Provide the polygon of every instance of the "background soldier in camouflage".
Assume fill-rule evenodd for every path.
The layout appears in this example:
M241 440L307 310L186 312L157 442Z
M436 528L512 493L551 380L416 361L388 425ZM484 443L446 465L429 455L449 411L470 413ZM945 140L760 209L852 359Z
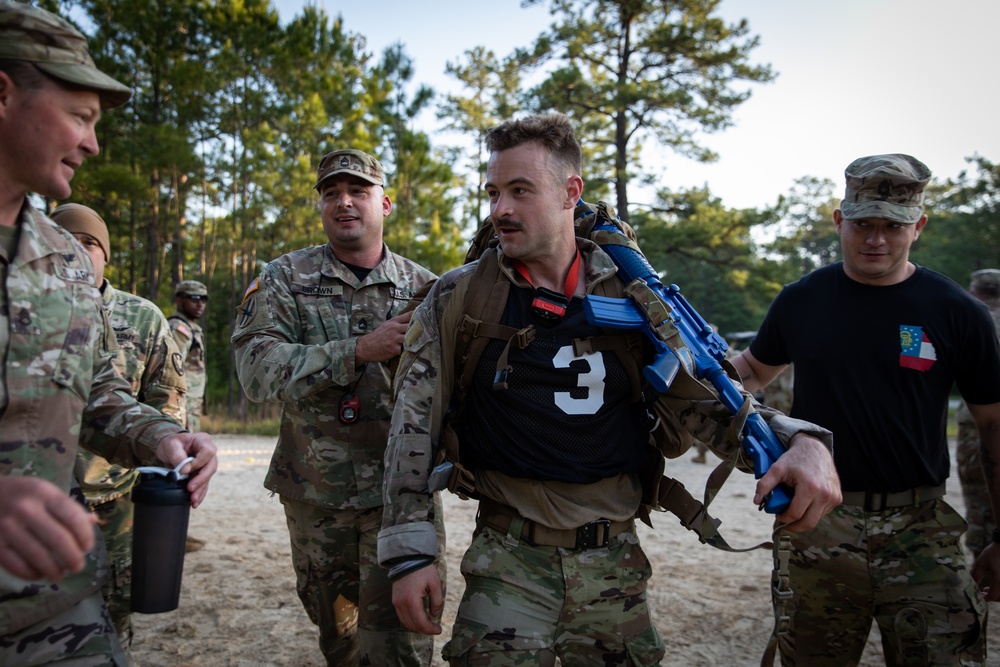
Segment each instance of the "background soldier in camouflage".
M206 374L206 350L204 333L199 321L207 306L208 298L207 288L203 283L193 280L186 280L178 283L175 289L175 311L168 320L183 361L185 380L187 387L186 424L190 431L201 431L200 416L204 414L204 399L207 381Z
M943 498L950 465L946 436L947 400L954 383L968 402L979 429L993 500L1000 503L1000 482L995 474L1000 455L1000 356L994 326L984 307L950 279L909 261L909 250L927 224L922 193L932 174L923 163L906 154L859 157L846 168L846 196L833 216L844 260L819 269L784 288L776 298L750 347L732 360L749 390L764 387L789 363L795 363L793 415L832 429L836 444L834 451L845 500L811 532L789 536L792 551L786 574L793 597L773 596L776 617L792 619L778 636L783 665L838 666L858 664L874 620L879 626L887 665L939 665L984 664L986 600L1000 600L1000 582L991 582L1000 569L1000 546L987 546L970 573L960 541L966 522Z
M382 240L383 219L393 208L384 190L383 169L378 160L358 150L337 150L321 158L315 188L320 192L323 227L330 243L293 252L270 262L248 288L237 312L233 339L240 382L251 401L282 401L281 431L264 486L280 495L287 519L300 598L311 619L319 626L321 648L330 665L430 665L433 648L432 639L405 632L395 614L387 575L376 562L375 539L380 524L383 458L391 410L389 362L399 356L410 313L399 315L409 298L434 275L416 264L389 251Z
M41 9L0 0L0 353L0 599L0 665L58 664L126 666L127 662L99 590L108 575L103 543L73 475L80 440L109 460L131 467L139 463L176 466L191 454L196 459L182 470L192 474L188 485L195 508L202 502L217 465L214 446L207 435L187 433L169 418L133 399L129 385L116 374L112 361L117 350L95 285L92 264L72 236L30 205L27 195L32 192L54 200L69 197L74 170L99 149L94 128L102 110L126 103L130 90L96 69L87 52L86 39L67 22Z
M131 385L133 397L171 417L181 426L185 420L185 387L180 356L165 317L158 307L146 299L116 290L103 275L110 256L110 242L106 224L94 210L78 204L64 204L53 211L51 218L74 236L91 258L106 314L109 319L118 347L114 365L119 374ZM103 592L112 620L125 647L129 648L132 642L131 601L132 531L134 509L130 497L131 491L138 478L138 471L121 467L82 449L78 455L75 473L90 508L98 517L108 556L110 575Z
M985 547L994 540L994 531L996 525L991 507L989 492L984 473L980 454L981 444L979 432L971 413L964 400L960 402L956 415L958 424L956 459L965 504L968 527L965 538L967 547L977 559ZM990 312L1000 338L1000 269L984 269L972 273L969 291L986 305Z
M664 656L663 642L651 621L645 595L651 567L638 542L633 520L642 502L641 472L662 470L662 453L651 447L646 401L632 399L634 388L622 361L610 346L623 341L586 323L581 298L606 280L618 280L613 261L592 240L575 237L574 210L582 194L581 151L565 116L549 114L506 123L488 132L487 190L492 221L500 242L498 257L502 280L511 282L501 325L524 331L528 344L521 348L498 339L488 341L464 396L454 397L456 331L478 262L444 274L412 316L396 381L397 397L386 455L385 514L378 540L379 561L390 568L395 608L407 628L438 635L444 594L434 562L440 547L434 524L441 511L428 482L439 449L444 415L460 397L464 416L457 435L481 496L476 533L461 565L467 586L444 657L454 665L553 665L558 657L564 665L654 665ZM796 487L795 499L781 518L795 528L808 528L841 500L828 448L806 433L830 434L768 411L767 416L784 444L795 443L758 483L757 492L764 495L780 480ZM663 413L657 446L682 452L693 436L736 457L739 445L725 435L732 420L710 389L686 375L670 389L689 381L704 400L688 400L678 395L656 399ZM568 298L566 313L557 321L540 318L531 307L539 286ZM501 391L493 386L498 364L510 370ZM587 343L574 352L576 339Z

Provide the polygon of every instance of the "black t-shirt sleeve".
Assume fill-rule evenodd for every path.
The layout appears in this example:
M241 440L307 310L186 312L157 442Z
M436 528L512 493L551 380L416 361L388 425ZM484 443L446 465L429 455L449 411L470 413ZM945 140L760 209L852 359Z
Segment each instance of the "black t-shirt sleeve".
M783 317L788 301L793 297L789 292L790 287L785 287L774 300L767 314L749 348L754 357L761 363L772 366L780 366L790 363L789 354L784 333L785 329Z

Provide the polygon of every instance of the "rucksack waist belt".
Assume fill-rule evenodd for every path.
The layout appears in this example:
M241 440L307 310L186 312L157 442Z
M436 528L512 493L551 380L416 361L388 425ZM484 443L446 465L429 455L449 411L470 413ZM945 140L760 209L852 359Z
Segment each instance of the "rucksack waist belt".
M553 546L580 550L607 547L612 538L625 531L634 530L634 520L616 521L601 519L583 525L574 529L554 529L522 517L511 507L485 499L482 499L477 516L477 529L485 526L504 533L508 532L515 519L524 520L519 538L533 546Z
M915 506L927 501L943 497L946 492L946 484L935 486L923 486L895 493L876 492L870 491L842 492L843 504L863 507L866 512L875 512L890 508L909 506Z

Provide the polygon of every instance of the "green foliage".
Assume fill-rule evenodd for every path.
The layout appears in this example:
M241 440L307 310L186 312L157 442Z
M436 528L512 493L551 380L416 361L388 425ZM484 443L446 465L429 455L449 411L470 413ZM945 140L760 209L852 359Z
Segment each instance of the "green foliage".
M413 65L402 44L397 43L387 48L376 71L376 78L390 85L391 92L374 110L380 125L387 150L383 152L383 160L391 176L385 190L394 202L395 211L387 221L384 238L391 249L422 264L436 273L440 273L460 263L465 245L461 235L461 225L454 217L455 201L450 192L458 183L449 163L433 150L428 135L413 129L414 120L430 103L434 94L430 87L420 86L412 96L407 96L406 89L413 76Z
M703 317L723 331L755 329L781 284L774 278L781 273L773 261L758 257L751 231L771 220L775 212L728 209L704 187L675 193L664 190L659 193L657 206L649 211L636 211L632 224L648 259L666 284L675 283Z
M777 221L769 227L769 232L775 236L774 241L764 246L764 252L773 257L780 258L785 267L785 282L789 282L820 267L837 261L840 256L840 239L836 232L832 212L839 207L840 201L833 196L834 184L831 180L803 177L796 180L792 190L788 196L779 201L774 217Z
M943 273L962 285L967 285L971 272L985 268L1000 268L1000 166L980 155L968 159L975 172L964 171L955 179L929 188L926 198L927 202L928 223L912 250L911 260Z
M500 61L493 52L480 46L465 52L466 64L449 62L445 71L461 82L468 91L467 95L448 95L439 106L438 117L445 122L445 128L468 135L473 139L474 149L468 157L471 164L469 170L477 176L462 192L463 199L467 201L461 216L464 228L474 232L488 213L485 206L487 200L483 189L486 169L486 159L484 152L485 135L490 128L513 116L518 109L515 102L520 85L520 69L517 61L513 57Z
M557 110L573 116L588 153L585 161L600 168L595 179L615 185L617 210L623 219L629 220L628 182L638 174L638 142L654 140L683 155L706 162L716 156L698 140L698 132L717 132L731 125L731 113L750 97L750 89L733 85L739 82L770 82L775 76L768 65L751 65L750 54L759 44L759 38L750 34L746 20L729 26L714 14L720 0L551 0L551 12L559 21L537 39L533 49L517 53L524 65L554 64L546 80L529 92L529 106L538 111ZM544 0L524 0L524 5L536 5Z

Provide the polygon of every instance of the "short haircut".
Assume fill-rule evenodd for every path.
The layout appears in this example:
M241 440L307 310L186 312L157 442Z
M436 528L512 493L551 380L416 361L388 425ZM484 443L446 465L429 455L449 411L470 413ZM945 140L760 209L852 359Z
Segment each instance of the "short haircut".
M488 131L485 138L486 147L491 154L514 148L526 143L536 142L548 151L555 167L567 172L559 176L580 175L582 159L581 149L570 123L565 115L556 113L529 116L522 119L506 121Z
M0 70L7 74L16 86L28 91L35 91L39 90L44 86L47 76L29 61L17 59L8 59L0 58Z

